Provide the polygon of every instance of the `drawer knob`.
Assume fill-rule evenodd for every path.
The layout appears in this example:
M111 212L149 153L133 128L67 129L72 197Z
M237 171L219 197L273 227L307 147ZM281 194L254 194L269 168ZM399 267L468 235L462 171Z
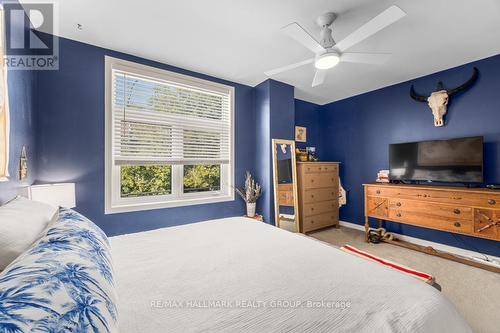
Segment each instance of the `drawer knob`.
M311 198L314 198L314 194L311 194Z
M458 228L459 227L461 227L461 223L460 222L456 222L455 221L454 226Z
M403 215L401 213L397 213L396 215L397 217L401 217Z
M453 213L454 211L454 214L458 214L457 215L461 213L460 209L454 209Z
M318 170L321 170L321 167L318 167Z
M402 205L400 204L402 203L398 202L395 204L399 207Z
M314 208L311 208L311 211L314 211Z
M497 204L496 203L496 200L492 199L489 199L488 202L488 204L493 205Z
M380 194L382 192L380 190L376 190L376 194Z
M311 224L314 224L314 220L311 220Z

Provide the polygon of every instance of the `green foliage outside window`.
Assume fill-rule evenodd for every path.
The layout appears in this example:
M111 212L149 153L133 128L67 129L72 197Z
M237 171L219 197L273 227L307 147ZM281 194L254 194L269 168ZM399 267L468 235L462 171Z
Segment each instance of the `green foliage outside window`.
M211 191L216 191L220 190L220 165L184 165L184 193L196 192Z
M171 166L155 165L150 166L121 166L121 197L133 197L171 194Z
M172 193L171 182L172 166L151 165L153 166L121 166L121 198L132 197L166 195ZM183 179L184 187L184 193L212 191L216 191L220 190L220 165L186 165L184 168L184 175Z

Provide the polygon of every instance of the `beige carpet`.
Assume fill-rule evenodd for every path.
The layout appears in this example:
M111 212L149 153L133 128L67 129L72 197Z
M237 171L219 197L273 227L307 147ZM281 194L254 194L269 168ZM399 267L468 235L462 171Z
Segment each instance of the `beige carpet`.
M388 244L369 244L364 242L364 233L358 230L342 227L338 229L333 228L313 233L308 235L320 240L338 246L349 244L355 247L381 257L433 275L441 288L441 292L455 305L474 331L479 333L500 332L500 274L494 273L422 253Z

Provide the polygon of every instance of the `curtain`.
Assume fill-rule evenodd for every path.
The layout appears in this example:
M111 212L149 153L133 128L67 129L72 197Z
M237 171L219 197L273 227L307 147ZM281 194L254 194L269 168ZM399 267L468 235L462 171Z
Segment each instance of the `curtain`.
M10 131L9 108L7 77L7 69L5 65L6 46L5 41L5 20L3 8L0 8L0 59L2 62L0 65L0 181L7 181L9 174L8 170L9 158L9 137Z

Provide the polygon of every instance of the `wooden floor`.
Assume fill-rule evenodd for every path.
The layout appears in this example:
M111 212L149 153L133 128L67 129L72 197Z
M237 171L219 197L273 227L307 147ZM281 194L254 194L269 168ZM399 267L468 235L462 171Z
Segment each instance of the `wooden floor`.
M388 244L369 244L364 242L364 233L358 230L341 227L338 229L332 228L309 234L309 236L336 246L341 246L347 244L381 257L433 275L440 286L443 294L453 303L475 332L487 333L500 332L500 274L490 272L422 253Z

